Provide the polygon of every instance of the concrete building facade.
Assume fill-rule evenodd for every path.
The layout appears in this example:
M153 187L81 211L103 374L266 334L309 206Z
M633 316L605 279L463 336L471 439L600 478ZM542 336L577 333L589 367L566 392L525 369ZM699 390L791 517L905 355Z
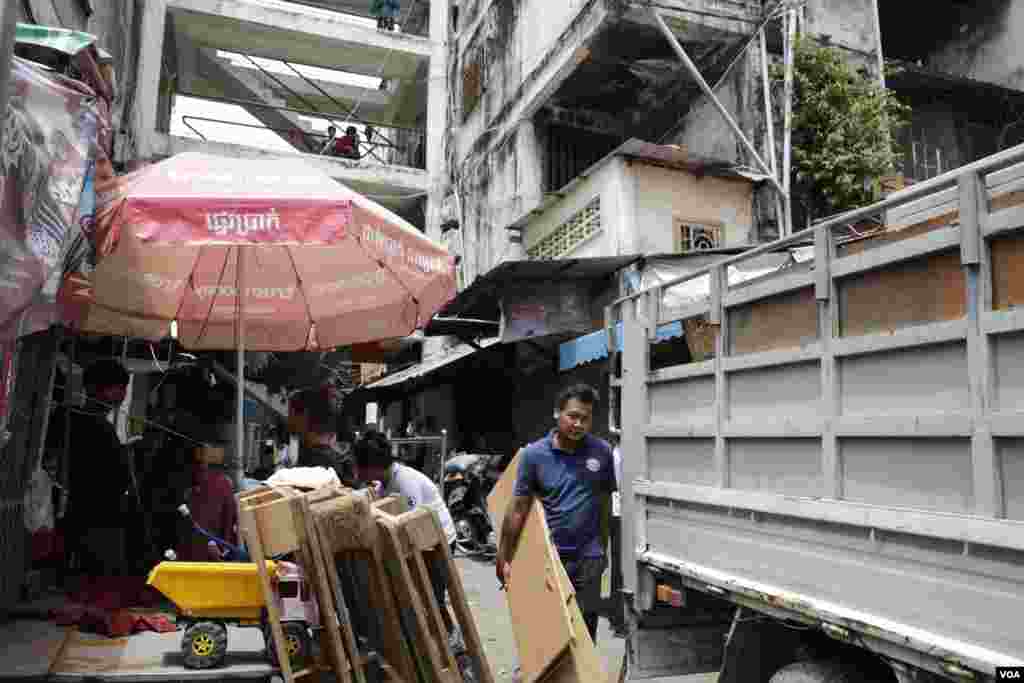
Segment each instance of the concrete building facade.
M371 0L325 0L298 2L279 0L145 0L141 5L140 34L146 37L139 56L136 105L125 133L124 159L146 161L189 150L242 158L281 155L244 142L246 129L265 128L289 144L289 152L304 156L347 185L374 198L428 233L439 234L439 212L445 178L445 135L448 114L446 78L448 7L447 3L403 2L399 31L380 31L369 20ZM172 134L170 124L174 98L181 96L241 106L258 124L203 119L183 122L201 137ZM359 159L318 154L326 139L323 129L325 121L343 132L351 124L360 132ZM198 130L203 125L231 126L238 125L240 142L211 142Z
M463 287L505 260L527 257L532 238L520 229L553 207L567 185L580 179L594 163L631 138L662 145L678 145L694 156L759 172L758 164L679 60L651 13L656 9L716 95L763 160L771 161L766 100L771 102L776 169L782 169L782 88L773 85L766 97L762 66L782 62L784 38L779 9L795 8L800 33L842 50L849 62L885 83L914 108L913 120L899 140L905 152L902 173L910 181L923 180L1024 140L1024 106L1019 89L1024 86L1024 56L1013 42L1024 19L1024 3L1014 0L968 3L945 0L929 4L929 22L921 22L920 7L888 0L808 0L796 3L755 0L578 0L555 3L538 0L463 0L454 7L448 76L453 120L448 142L452 192L445 202L445 239L461 257ZM778 235L774 193L764 181L755 193L751 243ZM898 76L884 77L881 64L895 60L904 67ZM587 255L613 255L610 247ZM765 29L764 49L757 37Z

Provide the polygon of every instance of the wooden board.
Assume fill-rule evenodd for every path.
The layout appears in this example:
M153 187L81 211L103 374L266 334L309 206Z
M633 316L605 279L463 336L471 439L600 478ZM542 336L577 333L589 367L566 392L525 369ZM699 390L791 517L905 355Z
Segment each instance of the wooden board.
M252 559L256 563L259 581L265 602L267 617L275 651L279 653L278 664L284 683L292 683L297 678L312 674L319 670L315 663L297 672L293 672L289 656L285 656L285 639L276 602L276 596L265 564L262 560L289 553L299 553L305 560L304 570L308 572L311 561L308 544L302 542L304 534L300 535L294 504L299 494L296 490L286 487L263 487L237 494L239 527ZM348 666L334 671L342 683L349 682L348 674L352 667ZM315 493L311 495L338 495L338 488L327 492ZM336 663L338 652L334 651L330 656L332 665ZM316 583L306 581L311 587L315 593ZM323 600L318 596L318 603Z
M369 569L370 591L383 636L382 649L383 666L395 682L416 683L417 675L408 642L404 635L398 607L386 571L374 523L367 529L363 528L355 538L347 538L328 527L330 521L343 512L340 508L314 500L310 507L313 525L315 529L329 582L338 595L343 595L342 584L336 564L339 559L348 559L367 563ZM387 498L371 503L367 514L372 516L372 511L383 508L405 510L405 504L395 498ZM360 511L359 506L346 506L346 510L351 514ZM358 528L356 524L342 523L344 528ZM343 619L351 624L351 615L343 615ZM365 546L357 546L357 542L364 542ZM334 547L334 543L339 543L342 547Z
M446 588L455 618L465 641L466 653L471 660L479 683L494 683L494 677L485 653L458 569L451 556L446 535L435 513L427 508L418 508L395 517L376 509L375 517L379 530L387 567L392 579L392 586L405 609L404 614L407 629L416 640L417 664L423 680L429 683L450 681L456 683L463 681L458 662L448 644L448 635L442 611L448 609L447 604L439 604L435 596L427 560L443 562L447 570Z
M416 663L422 680L426 683L463 683L457 665L448 648L440 613L435 601L426 599L428 595L432 597L431 585L419 553L414 553L410 563L400 535L398 518L378 512L376 520L385 554L385 563L398 598L405 608L407 627L415 639Z
M326 643L321 642L321 648L335 674L342 683L354 680L358 683L365 683L364 672L360 666L352 666L352 662L359 662L359 653L351 628L343 595L331 589L327 573L325 559L322 555L318 536L313 525L309 500L304 497L297 497L291 500L297 525L297 530L300 542L300 555L305 579L316 597L322 628L320 632L326 635Z
M535 499L527 516L511 568L512 574L506 597L511 614L523 680L527 682L586 683L608 679L584 622L569 578L550 539L541 503ZM488 499L488 507L499 531L506 510L512 499L516 475L521 454L521 450L509 465Z

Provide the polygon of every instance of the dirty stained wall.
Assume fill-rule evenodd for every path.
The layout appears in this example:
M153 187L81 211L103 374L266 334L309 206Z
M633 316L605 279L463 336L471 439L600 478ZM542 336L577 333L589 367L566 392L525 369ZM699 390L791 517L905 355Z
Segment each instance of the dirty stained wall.
M582 10L601 0L571 0L553 3L547 0L468 0L460 5L457 33L451 39L457 53L449 60L449 81L452 90L455 125L450 132L449 152L454 186L459 194L465 280L467 284L515 251L504 228L540 201L543 195L542 143L531 120L519 121L514 132L495 153L485 155L481 152L504 120L507 109L520 97L528 75L540 66ZM480 85L479 97L468 101L464 94L466 68L478 64Z
M861 61L874 72L877 57L878 39L875 17L875 2L881 0L808 0L805 11L806 23L806 31L819 39L825 39L833 46L843 48L849 53L847 57L856 61Z
M959 37L951 42L937 47L927 60L927 66L936 70L1020 90L1024 89L1024 43L1020 40L1024 32L1024 3L1007 0L996 0L986 13L979 12L958 27Z

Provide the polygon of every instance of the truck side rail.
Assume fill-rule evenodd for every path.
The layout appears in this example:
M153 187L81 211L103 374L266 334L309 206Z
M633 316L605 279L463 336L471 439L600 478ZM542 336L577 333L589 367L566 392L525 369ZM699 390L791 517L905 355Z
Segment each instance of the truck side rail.
M802 231L619 299L605 309L609 340L622 323L622 379L612 379L612 396L621 388L624 586L642 610L652 598L637 575L646 557L671 558L772 585L875 617L878 624L906 623L939 643L971 643L960 651L935 651L936 663L951 658L990 675L1007 657L979 658L981 653L1024 653L1024 632L1014 626L1016 614L1024 613L1024 311L1015 307L1024 301L1024 262L1024 149L1021 145L900 191L875 204L836 216ZM700 345L698 327L712 332L692 363L651 371L649 349L659 324L682 319L691 345ZM733 270L756 257L797 247L813 252L813 258L741 286ZM838 245L833 230L878 215L897 216L896 227L864 241ZM703 293L672 309L665 305L672 295L688 288ZM857 573L885 590L838 584ZM941 589L944 604L925 604Z

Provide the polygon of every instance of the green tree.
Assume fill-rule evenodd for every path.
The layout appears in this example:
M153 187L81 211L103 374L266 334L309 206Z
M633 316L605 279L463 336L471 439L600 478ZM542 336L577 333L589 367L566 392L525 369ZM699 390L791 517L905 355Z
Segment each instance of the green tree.
M806 206L813 218L829 215L869 203L878 197L878 178L894 172L900 157L895 132L908 122L910 108L896 99L892 92L882 88L878 81L853 69L838 48L818 45L811 38L799 37L794 47L794 88L792 150L792 181L794 193ZM773 68L773 77L778 80L784 79L784 69L777 66Z

